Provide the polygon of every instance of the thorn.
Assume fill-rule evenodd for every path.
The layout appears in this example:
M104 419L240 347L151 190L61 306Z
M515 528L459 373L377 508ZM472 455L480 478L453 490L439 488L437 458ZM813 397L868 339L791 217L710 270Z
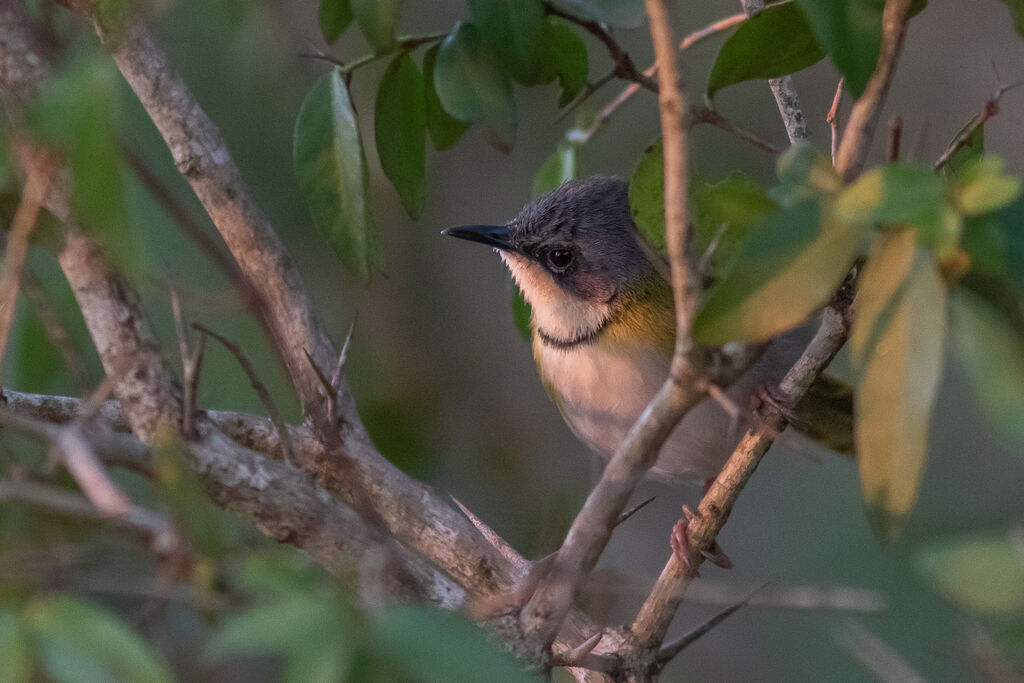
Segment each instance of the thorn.
M329 396L334 394L334 388L330 380L325 375L321 369L307 349L302 349L307 359L322 385L327 391Z
M355 315L350 325L336 364L330 383L332 389L337 390L339 380L347 359L347 355L349 349L358 315Z
M623 523L636 513L656 499L656 495L651 497L643 501L620 514L615 523L616 527Z
M454 496L449 496L456 505L482 535L502 556L516 564L523 565L522 557L505 540L485 523L481 520Z
M578 667L606 673L611 673L619 668L619 659L614 656L593 654L593 650L603 638L604 632L603 629L585 640L579 645L563 653L552 655L552 666L571 667Z
M765 582L756 588L740 601L724 609L693 629L667 644L663 645L656 656L656 663L662 667L674 658L678 653L709 632L742 607L746 606L755 595L771 583Z

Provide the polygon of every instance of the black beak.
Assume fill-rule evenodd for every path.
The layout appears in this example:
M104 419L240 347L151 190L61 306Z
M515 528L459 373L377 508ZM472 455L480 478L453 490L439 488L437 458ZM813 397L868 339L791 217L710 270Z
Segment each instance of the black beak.
M480 243L507 251L515 251L509 240L508 227L503 225L471 225L454 227L442 230L441 234Z

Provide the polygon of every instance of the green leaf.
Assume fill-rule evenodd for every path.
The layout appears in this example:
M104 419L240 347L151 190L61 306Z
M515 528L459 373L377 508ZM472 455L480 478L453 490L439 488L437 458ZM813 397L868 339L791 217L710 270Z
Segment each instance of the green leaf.
M1021 196L1022 185L1020 179L1002 174L1005 163L1002 158L994 156L985 156L975 158L964 164L957 176L956 204L960 212L966 216L974 216L992 212L1007 206Z
M495 57L500 68L518 81L527 85L535 85L540 62L545 16L542 0L467 0L471 22L479 29L482 38Z
M1024 0L1001 0L1007 6L1010 11L1016 32L1024 38Z
M325 41L329 44L333 44L351 23L353 16L350 0L320 0L318 19L320 29Z
M425 201L426 163L426 109L423 78L408 53L401 53L390 64L381 80L375 104L374 119L376 146L383 171L394 186L408 215L415 220L421 215Z
M459 140L470 125L459 120L446 111L439 100L435 86L435 66L439 45L435 45L428 49L423 58L423 73L427 128L435 149L441 151L453 147Z
M970 133L959 148L955 150L941 170L946 174L958 174L966 163L981 156L984 152L984 124L980 124ZM978 115L974 115L957 133L950 144L960 138L978 119Z
M42 392L48 392L61 385L61 378L64 367L64 360L35 311L27 306L18 306L10 341L11 345L9 356L14 362L8 364L8 372L7 381L22 390Z
M378 54L387 52L396 46L396 26L402 6L402 0L350 0L352 13L364 36Z
M18 613L10 608L1 608L0 613L0 671L4 681L11 683L27 683L31 680L32 664L27 630L24 626Z
M836 192L842 188L842 181L835 172L830 160L816 149L812 144L806 141L798 141L787 149L780 157L777 163L777 175L782 185L772 190L771 194L774 199L784 206L791 206L807 198Z
M715 183L694 182L691 199L694 225L693 250L700 257L708 251L712 244L717 243L712 254L713 272L731 263L739 247L752 228L766 219L779 208L761 187L747 176L736 172Z
M646 148L630 179L629 190L629 198L634 222L648 241L655 249L664 252L666 248L665 235L664 191L664 169L663 148L660 140Z
M940 593L967 610L984 615L1019 615L1024 608L1024 553L1019 540L1005 534L978 534L950 539L931 544L917 553L915 565Z
M881 41L881 23L884 0L850 0L842 2L831 0L796 0L797 5L805 14L819 45L828 53L840 74L845 77L847 88L855 98L860 96L877 64Z
M342 262L363 281L367 281L372 271L380 262L368 195L368 173L355 116L346 87L339 71L334 68L317 81L305 99L297 119L294 140L294 160L297 179L316 225L328 239Z
M645 18L645 9L643 0L559 0L556 4L563 5L574 14L585 19L590 19L614 28L635 28L641 25Z
M888 327L897 304L902 296L902 288L913 265L917 248L914 230L897 230L882 234L873 245L857 296L856 316L850 338L851 361L854 367L860 371L874 352L879 338Z
M723 277L710 289L694 322L694 337L702 343L713 346L736 340L752 342L762 341L799 324L814 310L826 302L841 282L863 244L867 231L865 225L832 220L816 198L810 198L776 212L752 229Z
M257 605L228 617L207 642L204 657L214 661L244 655L258 655L270 653L287 656L296 650L300 650L309 640L326 631L337 632L338 625L330 602L316 596L293 592L266 603ZM336 644L340 648L345 641L340 638Z
M876 223L888 223L911 222L934 211L945 204L945 183L929 165L904 161L873 169L863 174L838 196L835 209L838 217L843 220Z
M73 189L71 205L73 215L83 227L100 241L106 253L121 267L130 270L138 263L140 250L138 239L129 226L125 213L125 197L117 138L120 122L116 72L104 61L84 55L44 82L44 86L28 112L28 121L32 130L42 143L61 148L70 169Z
M971 382L982 409L997 428L1020 444L1024 444L1024 339L994 306L970 291L958 287L951 299L952 331L958 358Z
M586 85L589 71L587 48L584 43L570 27L558 22L546 21L543 28L543 37L541 45L540 70L535 81L539 83L547 83L557 77L562 91L558 101L558 107L563 107L573 101Z
M171 672L141 637L118 615L94 604L77 598L61 596L35 599L25 607L24 616L39 647L41 664L47 675L56 680L72 682L121 680L143 683L162 683L174 680Z
M437 57L434 76L436 89L443 108L465 123L485 120L507 150L514 143L516 132L516 105L508 75L492 58L480 30L471 23L460 22L441 45Z
M732 36L723 44L716 58L710 74L706 91L707 100L711 100L718 91L729 85L752 79L774 78L797 72L820 61L825 55L814 37L805 17L798 7L790 3L768 7L742 23Z
M548 191L558 187L567 181L577 178L578 145L562 141L557 148L544 162L534 177L532 187L532 194L536 198Z
M413 678L424 680L449 681L486 681L494 683L518 683L543 680L538 676L527 673L519 662L486 637L480 629L460 615L431 608L417 607L399 607L381 614L373 630L374 645L381 656Z
M860 340L876 338L867 354L862 345L857 355L859 380L855 396L855 438L863 498L876 533L884 540L896 540L916 501L927 455L927 438L931 413L942 370L945 327L946 289L928 252L915 246L912 262L904 277L896 286L912 236L899 232L883 236L862 277L858 299L876 302L884 301L880 332L874 330L878 316L858 314L854 324L856 337ZM856 329L870 326L867 332Z

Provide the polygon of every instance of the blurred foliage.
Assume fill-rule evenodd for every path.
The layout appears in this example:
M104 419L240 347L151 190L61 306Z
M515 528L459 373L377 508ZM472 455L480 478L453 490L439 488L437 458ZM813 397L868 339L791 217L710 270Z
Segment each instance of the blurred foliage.
M1020 183L985 146L986 130L972 118L955 139L963 141L940 169L907 161L870 168L850 187L842 187L827 158L810 146L796 146L778 160L775 182L737 171L716 179L696 172L691 194L695 250L708 257L708 285L696 331L708 343L764 339L798 322L826 301L853 262L867 258L852 345L863 496L881 537L901 531L927 478L928 431L945 352L969 380L977 407L1019 454L1024 438L1024 202ZM577 25L552 18L539 0L469 0L439 33L404 35L403 26L428 22L434 8L393 0L321 0L307 27L292 26L281 3L225 1L153 7L153 19L173 60L215 119L266 210L327 283L320 294L336 331L348 324L350 309L324 245L361 281L383 267L383 216L396 196L408 217L429 216L434 186L427 137L438 152L476 143L469 131L481 126L489 143L505 152L526 139L539 99L525 89L541 85L554 110L562 110L588 90L590 71L610 67L598 43ZM278 547L212 504L181 450L171 445L156 454L153 480L114 473L135 502L171 518L186 541L181 557L160 558L101 524L63 518L5 501L0 508L0 677L4 680L528 680L521 668L464 618L423 607L359 605L351 576L332 578L292 548ZM251 358L294 417L298 410L279 363L207 256L190 244L121 162L126 145L150 162L174 193L185 194L161 142L85 26L51 2L36 2L32 9L61 50L59 64L29 111L30 132L63 155L76 188L72 210L141 289L169 350L175 345L163 282L168 271L181 280L187 315L215 319L229 336L252 339ZM894 595L883 635L914 652L924 671L956 681L966 665L930 658L933 638L945 638L960 660L968 650L965 623L982 631L1001 657L1024 669L1021 534L1007 514L983 520L988 530L914 541L867 579L856 538L837 538L825 553L801 506L784 532L803 543L802 574L788 565L779 574L885 584ZM878 61L882 1L801 0L768 8L727 37L709 69L706 93L725 101L743 82L803 69L826 57L856 95ZM354 350L360 414L379 449L405 471L421 479L451 481L443 455L459 437L440 437L430 372L400 386ZM455 429L495 432L484 447L471 443L485 483L466 493L517 505L503 532L527 552L540 554L556 547L584 492L553 494L559 483L535 471L506 433L461 423ZM7 354L3 383L21 391L83 393L41 312L21 301ZM86 383L102 375L73 298L56 270L59 231L38 226L29 264L72 350L81 356ZM592 113L585 103L575 125L542 155L531 185L535 196L589 171ZM665 246L661 143L641 154L629 188L635 221L656 248ZM819 675L823 659L845 671L835 647L819 647L825 629L773 614L785 628L762 628L763 639L784 638L776 665ZM200 406L261 410L234 364L212 349L201 386ZM70 489L70 477L49 471L44 447L5 430L0 445L0 472L6 479L27 476ZM644 20L641 0L559 0L559 8L618 28L617 39ZM0 134L0 220L6 228L20 192L8 137ZM324 40L346 54L343 65L297 64L294 55L312 39L316 23ZM806 494L781 485L770 501L780 516ZM394 302L406 318L428 303L431 291ZM529 307L514 294L516 325L528 337ZM826 528L856 530L861 519L853 513ZM492 418L525 431L512 411ZM375 159L396 193L375 182ZM838 486L825 494L856 506ZM399 348L387 329L380 347ZM524 487L491 496L509 481ZM321 237L304 232L310 216ZM1019 21L1021 3L1005 1ZM295 192L286 153L293 152ZM983 452L970 465L987 467ZM944 609L925 586L952 606Z

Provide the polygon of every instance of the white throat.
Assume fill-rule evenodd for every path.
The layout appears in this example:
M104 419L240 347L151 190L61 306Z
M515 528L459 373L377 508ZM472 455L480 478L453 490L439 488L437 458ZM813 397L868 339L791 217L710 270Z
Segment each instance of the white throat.
M519 254L496 249L502 258L532 309L533 324L547 336L554 339L566 341L583 337L596 331L604 324L610 313L610 306L606 303L598 303L585 301L562 289L541 265Z

